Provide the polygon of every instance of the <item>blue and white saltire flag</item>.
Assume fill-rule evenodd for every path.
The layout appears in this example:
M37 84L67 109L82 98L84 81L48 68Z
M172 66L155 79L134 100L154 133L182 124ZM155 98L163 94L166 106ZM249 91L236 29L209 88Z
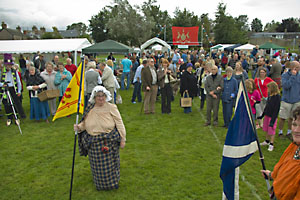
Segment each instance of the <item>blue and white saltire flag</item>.
M223 150L223 157L220 172L220 176L223 182L223 191L225 195L228 200L235 200L235 192L239 192L235 190L235 178L237 178L235 172L237 168L249 159L258 148L251 118L251 112L248 106L247 101L247 94L245 90L241 81L237 97L234 117L230 123L227 134Z

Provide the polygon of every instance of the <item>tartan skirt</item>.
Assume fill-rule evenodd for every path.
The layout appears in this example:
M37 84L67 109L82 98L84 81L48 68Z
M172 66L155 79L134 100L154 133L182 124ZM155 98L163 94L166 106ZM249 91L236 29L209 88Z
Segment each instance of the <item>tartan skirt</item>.
M95 136L90 135L86 132L79 133L79 150L81 155L88 155L91 169L93 177L93 180L97 190L106 190L117 189L119 184L120 176L120 161L119 150L121 138L119 132L115 129L109 133L105 133Z

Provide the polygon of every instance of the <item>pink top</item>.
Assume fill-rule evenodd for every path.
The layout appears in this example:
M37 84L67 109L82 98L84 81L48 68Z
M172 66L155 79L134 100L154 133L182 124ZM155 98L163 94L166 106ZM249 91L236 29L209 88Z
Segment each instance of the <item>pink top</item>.
M254 107L255 103L255 102L260 101L261 101L261 97L258 91L259 90L254 90L253 93L248 92L248 95L250 102L252 112L255 116L256 113L255 106Z
M268 97L268 93L267 84L273 81L271 78L267 77L266 77L263 82L263 85L262 82L259 78L255 78L254 83L255 81L256 88L260 94L260 91L258 86L258 82L260 87L260 88L263 95L263 97Z

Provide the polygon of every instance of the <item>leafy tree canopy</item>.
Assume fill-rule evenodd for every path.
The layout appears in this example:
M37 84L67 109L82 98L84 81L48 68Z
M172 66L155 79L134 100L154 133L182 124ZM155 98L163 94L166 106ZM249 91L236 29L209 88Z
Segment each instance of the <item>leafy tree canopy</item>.
M257 18L256 18L252 20L251 25L251 31L254 32L262 32L263 25L262 24L261 20Z

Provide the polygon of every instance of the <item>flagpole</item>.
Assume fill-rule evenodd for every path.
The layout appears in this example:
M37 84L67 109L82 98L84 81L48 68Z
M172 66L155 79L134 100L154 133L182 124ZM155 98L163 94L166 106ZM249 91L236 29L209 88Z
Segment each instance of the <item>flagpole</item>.
M84 57L82 57L81 60L82 65L81 68L80 81L79 92L78 103L77 110L76 121L76 125L78 125L79 119L79 113L81 101L82 100L81 97L82 83L84 68L85 68ZM74 142L73 155L72 168L71 177L70 190L69 199L71 200L72 196L72 190L73 180L74 170L75 160L76 144L78 131L75 131Z
M264 159L261 149L257 133L256 127L254 126L255 124L254 116L252 112L251 105L250 107L250 102L245 85L244 78L243 76L242 81L243 86L245 93L246 91L245 97L246 95L246 100L248 109L251 114L251 124L254 134L255 135L258 148L259 152L260 159L262 166L263 170L266 170L265 163L264 164ZM269 180L267 175L265 173L265 178L268 190L269 192L270 188L270 185Z

